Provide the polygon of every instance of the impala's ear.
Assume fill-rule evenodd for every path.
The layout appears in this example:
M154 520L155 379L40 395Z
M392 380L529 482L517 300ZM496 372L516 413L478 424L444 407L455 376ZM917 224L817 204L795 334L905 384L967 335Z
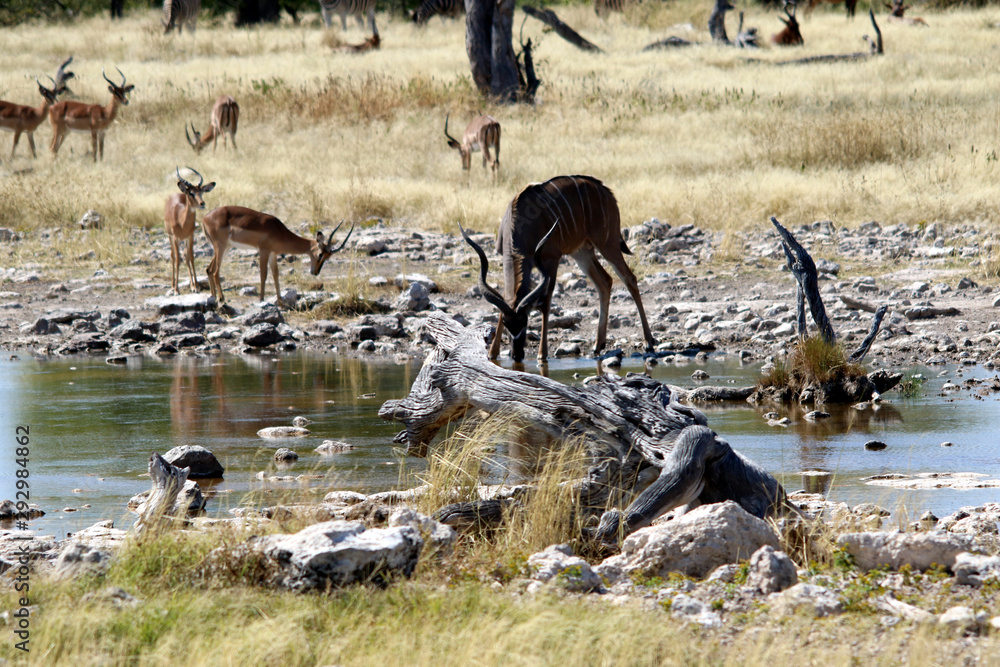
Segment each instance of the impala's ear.
M216 182L210 182L210 183L202 187L201 190L204 194L205 193L212 191L216 185Z
M316 234L316 241L320 246L324 246L325 244L323 232L319 231Z
M109 92L113 93L111 94L116 94L116 92L114 86L110 85L108 87Z
M127 85L123 90L126 94L131 92L135 87L134 85Z

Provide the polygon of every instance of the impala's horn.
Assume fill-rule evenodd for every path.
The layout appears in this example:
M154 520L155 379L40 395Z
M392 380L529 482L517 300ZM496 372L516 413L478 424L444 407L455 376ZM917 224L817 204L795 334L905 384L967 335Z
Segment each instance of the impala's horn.
M449 144L453 144L457 145L460 143L448 133L448 124L450 116L450 111L446 116L446 120L444 130L445 135L449 141Z

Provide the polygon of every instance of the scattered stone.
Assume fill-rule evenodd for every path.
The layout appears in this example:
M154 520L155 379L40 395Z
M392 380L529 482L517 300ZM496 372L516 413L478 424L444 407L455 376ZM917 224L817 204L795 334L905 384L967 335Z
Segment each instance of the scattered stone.
M215 478L223 478L224 469L212 452L198 445L186 445L173 448L165 453L163 457L167 462L179 468L190 468L188 479Z
M285 322L282 312L275 303L261 303L252 307L240 317L236 318L238 322L248 327L253 327L257 325L266 323L276 326Z
M280 448L273 454L273 459L277 462L292 462L297 461L299 457L297 453L288 448Z
M598 591L602 586L602 581L585 560L573 554L572 548L565 544L548 546L545 550L531 555L528 559L528 569L534 581L553 584L573 592L587 592Z
M257 550L269 559L269 565L275 570L275 583L283 587L295 590L324 589L329 586L336 587L365 582L388 582L394 574L410 576L417 564L424 543L418 531L410 526L367 529L361 523L338 520L316 524L290 535L271 535L251 539L250 547Z
M191 311L202 312L214 310L217 304L215 297L208 294L193 293L181 295L149 298L144 301L144 307L156 309L160 315L173 315L178 313Z
M682 593L675 596L671 601L670 612L672 617L710 628L721 627L722 623L721 615L717 612L710 609L708 604Z
M955 632L959 632L963 634L978 634L987 625L988 615L986 612L975 612L970 608L963 606L954 606L945 611L938 619L938 624Z
M87 574L103 574L110 564L111 556L108 552L93 548L87 545L75 542L69 542L61 551L54 565L53 574L57 579L71 579Z
M389 528L396 527L408 526L418 531L425 542L427 550L430 554L442 556L450 555L457 540L457 534L454 529L410 508L396 508L389 517L388 524Z
M887 448L886 443L880 441L873 440L867 441L864 445L864 449L870 451L881 451Z
M626 537L620 554L606 559L595 570L602 575L605 570L619 570L626 575L635 572L650 576L666 576L673 571L694 577L702 577L721 565L738 562L765 545L780 549L777 534L767 522L751 515L734 501L700 506L672 521L640 529Z
M82 230L101 229L103 226L103 217L95 210L89 210L79 219L78 224Z
M823 617L842 614L843 606L838 595L832 590L814 584L800 583L784 591L770 595L767 599L770 606L777 613L787 615L806 610L810 615L817 617Z
M293 426L278 426L276 427L268 427L258 430L257 435L262 438L274 439L304 437L310 434L309 430L304 428Z
M914 569L922 571L938 566L953 568L957 555L970 550L972 546L971 536L948 533L938 530L914 533L890 532L849 533L838 536L837 544L845 548L862 570L870 570L885 566L896 571L905 564Z
M409 311L418 312L426 310L430 307L430 299L429 295L430 291L425 284L418 282L412 282L400 295L394 303L393 308L398 311Z
M830 417L830 414L819 410L813 410L803 415L803 418L809 421L816 421L828 418Z
M354 445L341 441L325 440L317 447L316 447L314 451L322 455L331 455L355 449Z
M435 281L429 277L423 274L415 274L401 274L396 276L394 280L395 286L402 289L414 284L419 284L426 288L427 292L432 293L437 293L439 288Z
M961 553L956 556L953 569L958 584L974 586L978 587L989 581L1000 581L1000 556L986 556L969 553Z
M255 325L242 334L240 341L245 344L255 348L260 348L269 346L282 341L284 338L275 325L266 322Z
M782 591L798 583L797 569L791 559L784 552L775 550L771 545L765 545L755 552L750 559L747 585L758 590L765 595Z

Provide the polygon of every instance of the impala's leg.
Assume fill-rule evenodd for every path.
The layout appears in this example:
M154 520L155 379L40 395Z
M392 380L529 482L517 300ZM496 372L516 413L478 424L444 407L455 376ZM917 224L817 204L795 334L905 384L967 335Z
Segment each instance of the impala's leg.
M637 307L648 352L652 352L656 346L656 342L651 333L639 292L637 278L628 266L619 246L613 246L610 248L602 250L603 255L611 265L628 290Z
M170 238L171 258L171 287L174 293L179 293L178 285L179 275L179 264L180 260L179 255L179 246L177 238L171 234Z
M29 145L32 155L32 159L37 157L33 135L33 132L29 132L27 135Z
M587 275L594 284L599 294L599 303L600 311L597 335L594 350L595 357L604 347L606 342L606 338L612 282L611 276L601 266L594 252L593 248L588 245L572 255L583 272Z
M278 255L275 253L270 256L270 265L271 271L276 293L276 305L281 306L281 295L278 268Z
M199 290L194 264L193 249L194 236L193 235L186 240L186 253L185 258L188 268L190 276L190 292L198 292Z
M53 136L52 141L50 146L50 150L54 158L56 156L63 140L64 134L60 134L54 126L53 128Z
M230 139L233 144L234 148L234 151L237 150L237 145L235 139L235 131L231 131L229 134Z
M96 164L97 160L98 140L98 133L93 130L92 135L93 160Z
M14 157L15 151L19 141L21 132L18 129L14 134L13 144L10 156L10 160L12 161Z
M499 356L501 345L502 335L504 328L503 315L500 313L496 330L494 334L489 353L489 359L496 360Z
M268 264L270 257L270 253L261 248L259 255L260 285L260 292L259 296L262 301L264 300Z
M211 293L217 300L219 304L225 303L225 300L221 284L221 278L220 271L222 261L228 246L224 243L216 243L215 240L209 237L214 249L214 255L207 269Z
M500 161L499 155L500 149L499 136L494 146L494 155L492 168L495 176L498 173Z

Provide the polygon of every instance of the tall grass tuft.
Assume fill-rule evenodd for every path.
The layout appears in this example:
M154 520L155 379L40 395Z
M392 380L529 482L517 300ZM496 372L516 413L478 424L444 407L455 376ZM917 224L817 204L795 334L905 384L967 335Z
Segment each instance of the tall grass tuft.
M785 362L776 359L773 369L759 380L758 385L762 387L787 388L796 394L806 387L821 388L825 385L855 378L866 376L864 366L848 360L842 345L829 343L819 336L812 336L798 340Z

